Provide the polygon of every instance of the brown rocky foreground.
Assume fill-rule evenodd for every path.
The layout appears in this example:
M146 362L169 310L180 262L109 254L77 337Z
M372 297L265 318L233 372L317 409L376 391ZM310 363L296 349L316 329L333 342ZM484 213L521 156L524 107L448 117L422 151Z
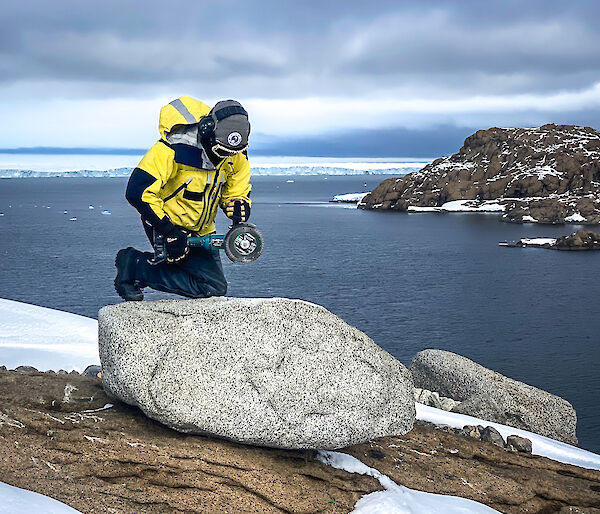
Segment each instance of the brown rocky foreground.
M144 512L248 512L335 513L350 512L359 497L382 488L375 479L334 469L315 460L315 452L276 450L247 446L213 438L180 434L146 418L138 409L121 404L102 410L105 404L110 403L97 380L78 375L0 370L0 481L48 495L83 512L135 513ZM341 450L386 474L398 483L416 489L471 498L503 512L549 513L553 512L600 513L600 472L558 463L545 458L506 451L491 444L463 437L421 424L404 436L381 439Z

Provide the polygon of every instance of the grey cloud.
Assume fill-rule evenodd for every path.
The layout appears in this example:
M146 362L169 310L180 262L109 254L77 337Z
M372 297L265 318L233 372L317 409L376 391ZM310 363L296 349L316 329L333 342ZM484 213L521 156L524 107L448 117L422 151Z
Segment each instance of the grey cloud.
M327 157L342 157L346 156L361 157L409 157L426 158L454 154L462 145L465 138L478 130L496 126L505 127L516 126L533 127L548 123L585 125L600 129L600 109L584 112L566 112L559 115L538 112L520 113L517 121L509 112L502 116L490 113L476 119L466 120L464 124L443 124L432 122L429 127L421 129L413 129L402 127L389 127L371 130L354 129L290 138L277 138L262 134L257 134L251 144L251 155L307 155Z
M77 1L11 3L3 11L3 32L0 36L0 82L63 80L87 88L90 83L106 85L93 89L106 97L124 86L160 89L173 82L192 83L212 97L234 84L246 90L246 96L281 97L329 95L358 95L399 86L415 92L475 94L498 94L580 89L600 81L600 36L594 23L600 18L600 4L595 2L515 1L396 2L333 1L329 2L233 1L190 3L180 7L153 0L145 2L118 2L114 0L90 3Z

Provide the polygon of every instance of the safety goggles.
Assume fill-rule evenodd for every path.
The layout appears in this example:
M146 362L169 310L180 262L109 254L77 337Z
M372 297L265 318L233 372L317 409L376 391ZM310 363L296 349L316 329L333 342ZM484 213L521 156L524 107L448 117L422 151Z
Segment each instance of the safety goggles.
M215 143L211 148L212 152L216 155L221 158L225 158L230 157L247 149L248 145L236 150L231 149L226 147L219 143Z

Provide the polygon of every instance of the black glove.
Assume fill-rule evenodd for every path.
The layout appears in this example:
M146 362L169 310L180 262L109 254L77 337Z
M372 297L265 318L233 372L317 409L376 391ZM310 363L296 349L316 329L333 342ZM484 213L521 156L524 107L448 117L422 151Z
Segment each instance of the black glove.
M233 224L247 221L250 216L250 204L246 200L234 198L228 201L225 208L225 212L226 216L233 220Z
M185 258L189 251L188 240L187 242L188 235L186 232L177 227L173 227L165 236L165 243L167 258L167 262L176 262Z

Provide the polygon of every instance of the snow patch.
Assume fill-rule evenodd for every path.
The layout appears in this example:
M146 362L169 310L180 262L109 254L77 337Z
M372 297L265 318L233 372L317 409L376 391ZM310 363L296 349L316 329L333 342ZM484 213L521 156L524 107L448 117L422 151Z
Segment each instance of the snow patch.
M523 238L519 241L523 244L529 246L535 246L554 245L558 239L553 238Z
M354 457L343 453L331 451L318 451L317 459L327 465L353 473L371 476L378 480L381 485L385 490L371 493L361 498L356 504L351 514L412 514L429 513L462 514L470 513L479 514L485 514L496 513L496 510L471 500L448 495L441 495L414 490L397 484L387 476L375 469L369 467Z
M565 218L565 222L584 223L588 220L584 217L578 212L577 212L572 215L568 216Z
M99 364L97 340L97 320L78 315L0 298L0 348L2 348L2 365L12 368L25 364L44 370L48 369L83 370L88 364Z
M482 202L470 200L457 200L444 203L441 207L442 210L448 212L504 212L504 206L495 201L484 201Z
M438 207L434 207L408 206L408 212L476 212L485 213L489 212L496 213L500 213L504 211L505 207L501 204L494 200L485 201L471 200L457 200L453 201L447 202Z
M80 512L58 501L51 498L34 492L19 488L0 482L0 514L33 513L56 514L76 514Z
M436 424L445 425L456 428L462 428L466 425L478 425L491 426L497 429L504 438L510 435L517 435L532 440L532 454L546 457L550 459L584 468L600 470L600 456L586 450L561 442L527 431L465 415L442 410L416 403L416 419Z
M409 211L407 212L441 212L441 208L439 207L434 207L422 206L424 207L416 206L409 206L407 210Z
M537 223L538 221L538 220L529 215L525 215L522 217L522 221L527 222Z

